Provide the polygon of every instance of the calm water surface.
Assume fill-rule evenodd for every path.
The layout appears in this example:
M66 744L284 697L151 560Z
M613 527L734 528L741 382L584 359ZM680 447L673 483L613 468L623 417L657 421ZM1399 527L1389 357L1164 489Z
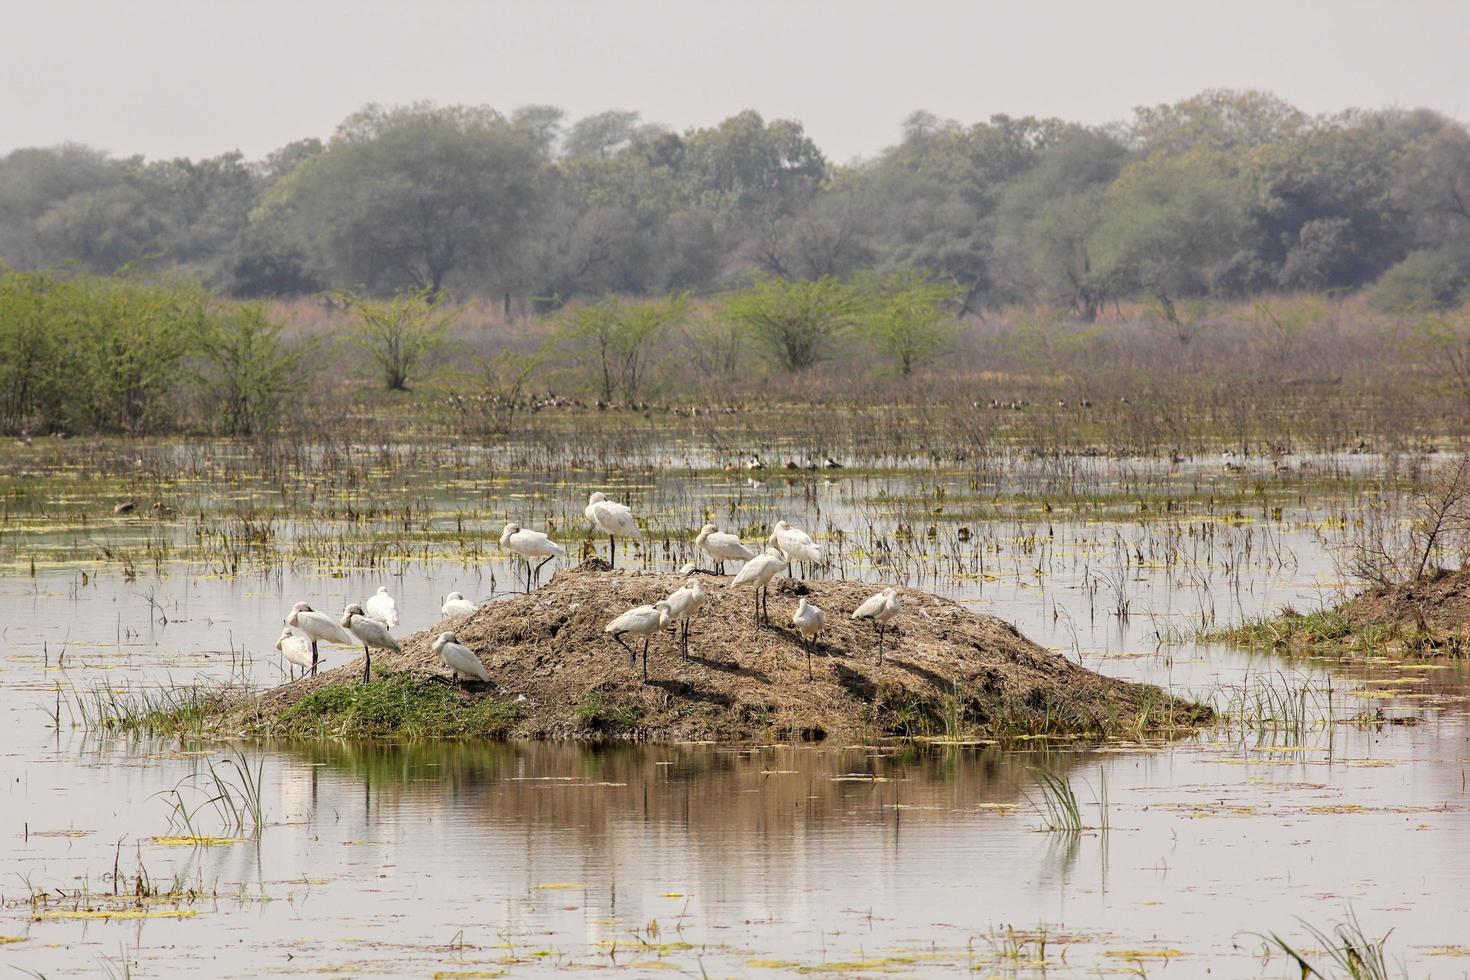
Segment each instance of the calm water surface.
M631 975L768 976L807 971L866 974L1294 976L1284 960L1262 960L1259 933L1275 931L1312 945L1296 918L1326 927L1353 912L1414 977L1470 975L1469 672L1460 663L1336 665L1195 644L1195 629L1323 599L1338 582L1318 532L1333 501L1304 493L1281 513L1160 522L1121 514L989 518L965 512L958 484L937 516L938 539L879 565L880 545L911 519L920 488L895 477L839 477L824 482L720 478L644 489L650 511L690 497L761 520L780 515L849 534L847 577L902 578L1014 621L1026 634L1095 669L1222 701L1260 684L1314 684L1311 724L1300 730L1215 729L1178 743L1004 750L993 746L825 745L812 747L485 745L244 745L248 760L262 766L265 827L257 842L173 847L167 791L230 753L227 745L98 738L77 729L59 691L245 674L264 684L282 680L273 645L283 613L299 597L333 610L386 584L397 597L406 632L433 625L444 592L489 598L514 576L492 548L484 561L410 561L335 577L292 567L229 578L180 562L126 576L112 564L56 566L0 577L0 894L0 964L43 974L165 976L350 975L479 976L608 971ZM1083 834L1044 833L1035 769L1065 775L1082 805ZM484 512L468 533L499 525L523 488L471 489L447 509ZM137 904L111 894L135 888L140 868L155 885L178 881L198 897ZM959 524L993 547L945 561L943 543ZM230 837L209 807L196 814L199 833ZM663 569L687 556L650 548L646 565ZM578 510L584 486L545 490ZM112 539L141 532L119 521Z

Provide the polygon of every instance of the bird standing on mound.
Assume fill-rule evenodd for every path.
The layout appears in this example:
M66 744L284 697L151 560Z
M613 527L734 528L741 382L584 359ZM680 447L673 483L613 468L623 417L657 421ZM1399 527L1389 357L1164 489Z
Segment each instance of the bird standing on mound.
M777 522L767 544L779 550L788 562L820 563L822 559L821 549L806 532L791 525L785 519ZM806 570L804 566L802 577L806 578Z
M765 622L769 623L768 609L764 608L768 598L768 585L775 576L788 567L788 563L777 548L769 547L763 554L754 558L745 564L730 584L734 587L752 583L756 589L755 618L758 627L761 623L764 609Z
M379 586L375 594L366 600L364 607L366 615L390 630L399 626L400 620L396 605L396 601L389 595L385 586Z
M823 611L818 607L808 601L807 597L801 597L792 618L793 624L802 637L806 652L808 671L808 679L812 680L812 655L818 635L824 627L825 619Z
M309 639L311 647L311 657L310 674L315 677L319 661L318 642L325 642L341 646L355 646L357 641L355 636L347 631L330 615L315 610L305 601L296 603L284 623L298 630Z
M648 649L651 636L670 624L670 606L665 600L654 604L638 606L622 614L606 625L603 632L612 635L616 642L629 653L631 667L635 665L637 657L634 650L622 640L623 635L641 636L643 640L642 672L644 681L648 681Z
M543 559L535 566L534 573L535 579L539 585L539 572L543 566L554 558L565 558L566 553L564 547L549 539L548 535L543 532L525 529L514 523L507 523L499 540L502 548L509 548L526 561L527 578L526 591L528 595L531 590L533 574L532 565L532 558Z
M707 597L698 578L691 575L685 585L676 590L663 601L669 606L670 620L679 632L682 659L687 660L690 619L707 604Z
M724 562L728 560L733 561L749 561L757 556L743 544L737 535L719 531L715 524L705 524L695 539L696 546L702 550L716 563L717 574L724 575Z
M312 641L307 637L294 631L289 627L285 627L275 645L276 649L281 652L288 663L302 669L304 675L314 664L314 656L312 650Z
M865 619L872 621L876 625L878 636L878 663L881 667L883 660L883 638L887 624L901 611L902 605L895 589L890 587L864 601L852 614L851 618L856 620Z
M371 660L371 649L375 648L401 652L400 646L381 623L365 614L362 604L352 603L344 609L341 625L363 645L365 658L363 672L363 683L370 681Z
M448 619L458 619L466 617L476 612L479 608L477 604L464 598L462 593L455 591L447 595L441 607L441 614Z
M438 653L457 681L468 679L475 679L488 684L490 680L488 671L473 651L459 642L455 632L445 632L440 634L431 647L432 651Z
M603 492L595 492L589 495L589 501L584 513L596 528L609 535L610 543L610 555L609 566L615 569L616 557L616 538L620 536L642 541L642 535L628 505L608 500Z

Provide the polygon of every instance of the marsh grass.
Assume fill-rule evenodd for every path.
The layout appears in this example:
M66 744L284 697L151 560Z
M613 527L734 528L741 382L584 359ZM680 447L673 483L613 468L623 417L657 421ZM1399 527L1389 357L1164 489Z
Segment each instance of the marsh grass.
M1369 936L1353 911L1349 910L1346 920L1335 925L1330 932L1299 920L1326 957L1315 962L1308 959L1308 953L1288 942L1274 931L1260 937L1266 942L1267 951L1277 951L1289 957L1300 970L1303 980L1313 977L1329 980L1342 976L1351 980L1389 980L1394 976L1408 977L1401 968L1391 973L1386 952L1387 939L1393 930L1376 939Z
M505 738L521 715L518 705L486 696L470 696L441 681L403 674L386 674L367 683L327 686L306 695L275 719L258 724L252 734L291 738L413 739L418 738Z
M1043 818L1042 830L1049 832L1076 834L1084 829L1079 801L1066 778L1043 768L1035 767L1031 769L1042 794L1042 805L1036 808ZM1035 808L1036 801L1030 801Z
M118 688L102 682L86 690L73 690L63 698L75 725L86 731L139 734L204 735L224 710L248 692L245 688L204 683L149 685Z
M203 841L208 839L195 820L201 812L210 811L217 817L221 831L226 835L259 837L265 823L262 796L264 760L260 760L253 768L242 750L234 748L231 756L219 762L210 762L207 769L186 775L172 789L156 794L166 802L171 831L183 830L186 840Z

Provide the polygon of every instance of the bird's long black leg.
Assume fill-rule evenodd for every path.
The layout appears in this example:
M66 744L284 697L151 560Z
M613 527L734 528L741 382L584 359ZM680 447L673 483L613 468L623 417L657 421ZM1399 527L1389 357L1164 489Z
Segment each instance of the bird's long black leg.
M883 624L879 624L878 628L879 636L879 651L878 663L881 667L883 663L883 643L885 630L885 626Z
M615 568L616 558L616 543L615 536L609 534L610 546L610 568Z
M310 673L314 678L317 674L318 656L318 648L316 640L312 640L311 646L312 654L312 660Z
M370 651L370 647L364 644L365 657L363 679L364 685L370 681L371 666Z
M630 667L636 666L636 652L623 641L621 632L614 635L614 640L628 652L630 660Z
M645 635L642 658L642 669L643 679L646 684L648 678L648 651L650 640L650 635Z
M535 573L535 583L538 588L539 586L539 577L541 570L545 564L552 560L553 556L549 556L536 566Z
M812 648L815 640L808 640L806 645L807 647L806 651L808 671L808 680L813 680L812 661Z

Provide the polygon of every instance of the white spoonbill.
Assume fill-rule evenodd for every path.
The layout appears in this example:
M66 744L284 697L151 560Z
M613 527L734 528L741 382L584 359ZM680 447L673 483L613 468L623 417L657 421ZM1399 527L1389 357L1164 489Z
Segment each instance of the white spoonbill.
M805 597L801 597L797 608L793 613L792 622L802 637L806 653L808 669L808 680L812 679L812 655L818 635L824 627L825 619L823 611Z
M366 615L390 630L399 626L400 620L395 600L388 592L385 586L380 586L374 595L368 598L363 605Z
M362 605L353 602L344 609L341 625L362 644L365 657L363 675L363 683L370 681L371 658L371 649L375 648L402 652L399 644L389 633L386 627L378 621L366 615Z
M767 597L767 588L773 578L788 567L788 563L777 548L768 547L765 552L746 563L731 582L731 587L747 584L753 584L756 590L756 606L755 617L757 626L761 624L764 602ZM769 622L768 609L765 609L765 621Z
M310 673L314 676L319 662L318 642L325 642L341 646L355 646L357 642L356 637L341 626L336 619L327 614L314 610L307 602L297 602L286 619L285 624L296 629L309 639L311 646L312 660Z
M589 495L589 501L584 513L596 528L608 534L610 539L610 566L615 568L616 550L616 537L621 536L638 541L642 541L642 535L628 505L608 500L603 492L595 492Z
M682 657L687 660L690 619L707 605L708 598L698 578L691 575L685 585L671 593L664 601L668 605L670 620L679 631Z
M630 654L630 668L636 663L636 653L621 639L625 635L641 636L643 640L643 653L642 668L644 681L648 680L648 649L651 636L670 623L670 606L665 600L654 604L638 606L622 614L606 625L603 632L612 635L616 642Z
M887 624L900 612L902 605L895 589L890 587L864 601L852 614L853 619L866 619L872 621L876 626L878 634L878 665L883 664L883 638Z
M705 552L717 565L717 574L724 575L724 561L748 561L756 557L755 553L744 546L737 535L719 531L715 524L705 524L695 539L696 546Z
M536 558L542 559L535 567L535 576L539 585L539 572L543 566L554 558L565 558L566 553L564 547L550 539L546 533L522 528L514 523L506 523L499 542L503 548L509 548L526 561L527 577L526 593L530 593L533 574L531 559Z
M776 548L782 553L789 563L799 561L809 563L822 561L821 549L806 532L791 525L785 519L777 522L768 540L769 545Z
M441 614L448 619L459 619L469 616L479 609L478 605L464 597L462 593L455 591L447 595L441 607Z
M301 668L304 674L315 665L312 650L312 642L308 637L296 632L291 627L284 627L274 647L281 652L288 663Z
M473 651L459 642L455 632L445 632L440 634L431 647L451 670L456 680L476 679L486 684L491 680L486 668Z

